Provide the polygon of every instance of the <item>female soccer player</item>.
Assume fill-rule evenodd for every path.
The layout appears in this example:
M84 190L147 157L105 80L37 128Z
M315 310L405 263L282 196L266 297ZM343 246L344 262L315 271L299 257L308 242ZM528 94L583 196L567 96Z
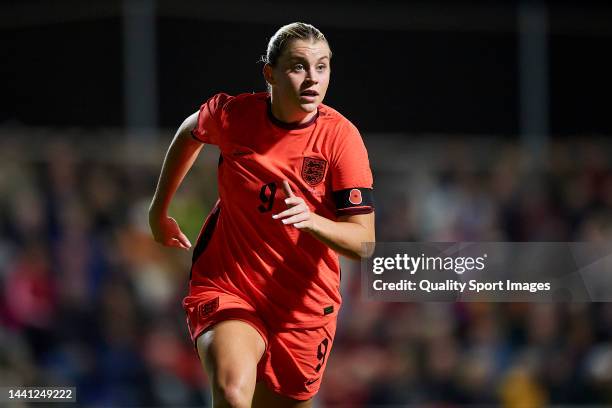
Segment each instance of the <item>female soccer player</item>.
M214 407L309 407L313 396L318 391L334 338L337 314L341 301L339 290L340 271L337 253L356 259L369 255L364 242L375 241L371 174L366 150L356 127L335 110L322 104L329 83L331 53L326 37L311 24L293 23L280 28L270 40L263 70L269 92L231 96L221 93L209 99L181 125L167 153L150 210L150 224L156 242L189 250L190 242L167 212L170 201L204 144L217 144L221 152L218 170L219 200L205 222L194 249L188 296L183 301L190 333L211 382Z

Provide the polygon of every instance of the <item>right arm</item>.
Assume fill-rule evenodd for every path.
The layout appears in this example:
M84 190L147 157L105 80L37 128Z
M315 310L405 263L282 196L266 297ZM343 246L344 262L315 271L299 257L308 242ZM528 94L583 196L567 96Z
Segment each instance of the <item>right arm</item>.
M175 193L204 145L192 137L191 132L197 125L199 111L186 118L178 130L166 154L156 189L149 210L149 223L155 241L167 246L182 248L188 250L192 244L182 232L174 219L168 216L168 208Z

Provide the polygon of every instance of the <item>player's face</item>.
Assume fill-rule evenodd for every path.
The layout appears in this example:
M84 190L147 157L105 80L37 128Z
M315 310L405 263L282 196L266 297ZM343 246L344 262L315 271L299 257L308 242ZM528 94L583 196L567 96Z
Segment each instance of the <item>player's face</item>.
M314 42L301 40L294 40L287 45L276 66L272 68L273 79L272 84L274 103L278 101L285 111L288 117L301 116L316 112L317 107L324 99L330 81L330 49L325 41Z

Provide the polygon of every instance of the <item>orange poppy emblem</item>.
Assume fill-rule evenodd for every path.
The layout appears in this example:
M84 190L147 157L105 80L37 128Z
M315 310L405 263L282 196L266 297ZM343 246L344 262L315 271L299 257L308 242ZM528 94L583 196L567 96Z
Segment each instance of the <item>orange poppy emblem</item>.
M358 189L353 189L350 191L349 198L349 202L354 205L358 205L362 203L363 200L362 197L361 191Z

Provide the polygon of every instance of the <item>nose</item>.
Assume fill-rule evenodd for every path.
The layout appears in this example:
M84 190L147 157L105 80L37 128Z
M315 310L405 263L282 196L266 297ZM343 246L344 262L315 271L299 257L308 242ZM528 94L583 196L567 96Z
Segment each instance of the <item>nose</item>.
M314 67L307 70L306 81L308 81L315 84L318 83L318 75L315 68Z

